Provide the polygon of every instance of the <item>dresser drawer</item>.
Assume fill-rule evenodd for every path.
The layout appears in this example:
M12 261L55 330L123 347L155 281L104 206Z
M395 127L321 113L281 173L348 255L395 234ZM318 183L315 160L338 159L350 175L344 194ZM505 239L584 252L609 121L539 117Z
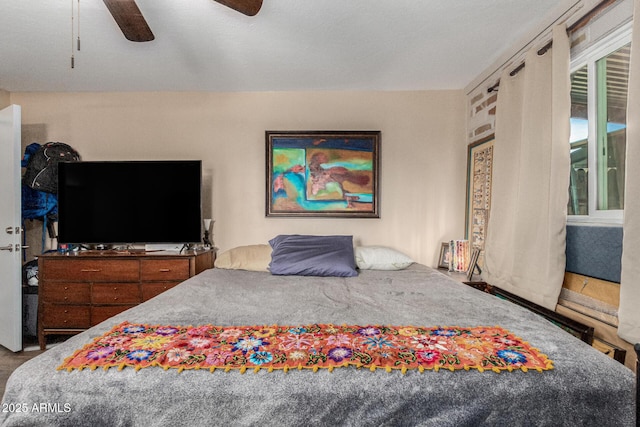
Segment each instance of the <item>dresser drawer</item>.
M96 283L92 285L91 298L93 304L137 304L141 302L140 289L138 283Z
M130 282L139 280L139 261L134 259L66 259L48 259L44 261L44 268L41 269L43 276L40 280L51 281L59 281L112 282L117 281Z
M42 298L47 302L55 303L80 304L84 303L88 304L91 302L90 293L90 285L87 283L70 283L41 283L40 288L42 295L39 297Z
M135 306L136 305L112 305L108 306L95 306L91 307L91 326L94 326L101 322L110 318L126 310Z
M143 301L146 301L176 286L180 282L166 282L162 283L142 283L142 297Z
M214 251L193 251L177 254L118 253L111 251L83 251L76 254L49 253L41 255L38 260L40 284L38 306L38 342L43 351L46 347L46 336L51 335L61 335L74 334L100 323L173 287L205 269L212 268L215 255Z
M44 304L43 323L45 328L88 328L90 325L90 306Z
M141 259L140 269L141 281L179 281L184 280L190 277L189 270L189 259Z

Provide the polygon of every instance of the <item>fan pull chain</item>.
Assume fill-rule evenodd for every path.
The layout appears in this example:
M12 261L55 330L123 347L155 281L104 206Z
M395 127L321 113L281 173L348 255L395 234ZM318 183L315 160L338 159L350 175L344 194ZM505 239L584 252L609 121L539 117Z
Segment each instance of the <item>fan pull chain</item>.
M74 25L75 14L74 7L74 0L71 0L71 69L75 68L74 45L74 29L76 28ZM80 0L77 0L77 43L75 47L80 52Z
M74 54L74 5L73 0L71 0L71 68L73 69L75 65Z
M77 0L77 46L77 51L80 51L80 0Z

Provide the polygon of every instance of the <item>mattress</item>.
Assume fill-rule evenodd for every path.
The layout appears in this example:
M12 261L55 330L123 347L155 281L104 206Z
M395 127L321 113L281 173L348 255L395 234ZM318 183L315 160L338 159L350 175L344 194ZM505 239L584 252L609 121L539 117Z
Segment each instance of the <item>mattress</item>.
M631 371L550 322L521 307L459 283L436 270L419 264L397 271L361 270L356 277L276 276L267 272L215 269L205 271L153 299L120 314L52 348L18 368L8 380L0 414L1 426L125 425L395 425L449 426L478 425L635 425L635 376ZM330 324L341 325L388 325L422 327L458 327L499 326L523 339L553 361L553 369L539 372L518 370L496 373L492 371L435 369L398 371L372 370L348 366L330 370L259 370L255 372L164 369L152 366L142 369L56 370L67 357L124 321L150 325L216 325L221 326Z

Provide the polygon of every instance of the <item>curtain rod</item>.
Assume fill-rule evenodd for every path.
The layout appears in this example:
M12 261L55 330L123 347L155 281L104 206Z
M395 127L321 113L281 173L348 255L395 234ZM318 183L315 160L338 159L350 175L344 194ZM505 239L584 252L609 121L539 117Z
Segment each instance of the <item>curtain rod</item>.
M587 25L592 20L599 15L606 9L618 0L603 0L592 9L584 15L573 24L567 28L567 35L570 36L575 32ZM551 40L536 52L539 56L544 55L548 50L552 48L553 41ZM513 77L525 67L525 63L524 61L508 74ZM487 89L488 94L494 91L497 91L500 83L500 78L498 81Z

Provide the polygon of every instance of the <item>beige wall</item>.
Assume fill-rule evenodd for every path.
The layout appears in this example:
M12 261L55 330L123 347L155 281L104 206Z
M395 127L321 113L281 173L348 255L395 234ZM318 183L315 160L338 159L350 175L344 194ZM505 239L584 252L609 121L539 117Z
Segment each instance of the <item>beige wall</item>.
M215 219L213 234L215 245L222 250L245 244L264 243L279 233L352 234L358 244L383 244L402 250L422 263L435 266L441 241L462 237L464 232L466 148L465 96L462 91L425 91L418 92L194 93L11 93L11 102L22 106L23 143L57 141L68 143L79 151L84 160L172 159L202 159L205 190L204 216ZM301 219L265 218L265 130L381 130L381 219Z
M7 91L0 89L0 109L4 108L10 105L10 93Z

